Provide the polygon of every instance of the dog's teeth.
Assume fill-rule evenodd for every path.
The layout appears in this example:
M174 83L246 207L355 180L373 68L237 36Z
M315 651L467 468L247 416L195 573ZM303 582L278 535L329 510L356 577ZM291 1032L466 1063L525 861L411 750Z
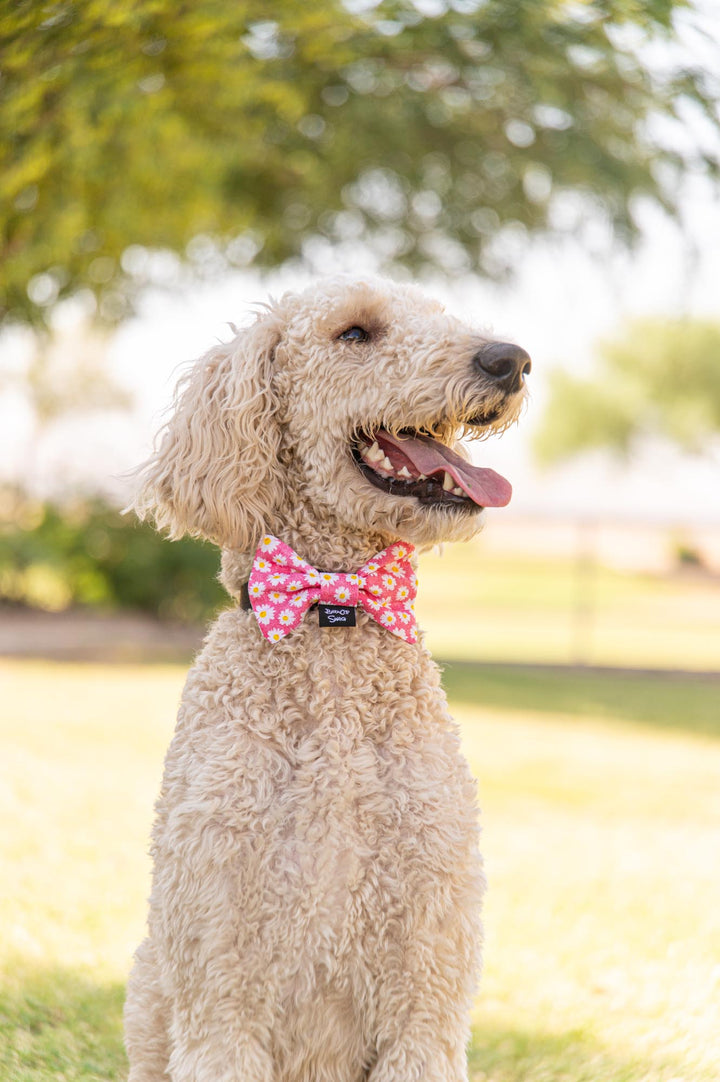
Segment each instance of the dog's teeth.
M412 476L407 467L403 466L398 472L398 476L407 479L412 479Z
M457 496L463 496L464 494L463 490L459 487L456 486L451 490L452 494L456 495Z
M374 441L367 454L367 460L372 463L381 462L386 457L384 452L378 445L377 441Z
M393 467L391 462L387 456L384 456L382 462L380 463L384 469L390 472L393 472Z
M443 477L443 490L450 491L453 487L453 479L450 474L446 470Z
M426 475L421 473L418 478L418 480L426 480L427 478L427 476Z

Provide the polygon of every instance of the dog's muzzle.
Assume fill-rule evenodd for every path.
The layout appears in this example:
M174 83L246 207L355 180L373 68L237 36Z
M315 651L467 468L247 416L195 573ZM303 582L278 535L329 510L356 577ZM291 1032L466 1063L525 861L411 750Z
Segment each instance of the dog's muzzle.
M507 394L512 394L521 390L525 376L530 373L532 366L529 354L521 347L513 344L501 342L494 342L482 347L473 357L473 365L477 372L486 378L490 377L496 387Z

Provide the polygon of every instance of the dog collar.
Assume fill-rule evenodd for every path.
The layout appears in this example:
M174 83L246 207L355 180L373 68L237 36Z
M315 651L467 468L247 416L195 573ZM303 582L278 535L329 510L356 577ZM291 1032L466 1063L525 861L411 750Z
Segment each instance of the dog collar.
M291 547L272 535L265 535L256 551L249 580L241 589L241 606L253 611L262 635L272 643L278 642L298 626L309 608L316 603L320 609L320 627L355 626L355 609L361 608L393 634L407 642L417 642L417 633L414 606L417 588L416 576L409 560L415 549L411 544L398 542L381 551L355 572L326 572L317 569L297 555Z

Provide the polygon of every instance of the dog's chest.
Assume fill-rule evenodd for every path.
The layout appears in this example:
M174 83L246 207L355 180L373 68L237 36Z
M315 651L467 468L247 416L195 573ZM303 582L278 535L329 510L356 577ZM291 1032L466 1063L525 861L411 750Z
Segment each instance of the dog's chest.
M194 794L192 829L197 832L200 799L212 818L211 836L219 838L232 870L241 920L237 933L240 947L271 967L280 940L289 995L297 1001L326 979L336 988L358 978L400 940L411 940L419 927L441 924L467 874L475 875L477 833L475 789L438 684L437 671L425 652L395 640L379 627L326 632L310 627L272 648L263 643L252 660L246 647L242 667L229 664L230 679L224 688L207 687L201 664L187 691L188 713L202 701L212 704L205 723L191 732L180 727L176 749ZM254 679L247 679L247 661L253 660ZM358 944L362 943L363 966L357 966Z
M263 913L273 912L275 924L283 925L286 995L296 1005L326 986L354 1001L363 993L358 986L383 969L387 955L415 939L420 928L430 930L447 918L453 887L473 863L475 836L472 781L457 753L452 732L437 732L420 740L407 734L377 742L337 729L334 737L322 726L297 747L297 757L275 798L254 827L252 867L245 867L253 882L245 886ZM253 922L254 932L263 941L266 932Z
M265 893L270 888L293 926L302 928L303 956L308 957L307 946L315 941L315 962L329 969L337 968L346 949L351 951L361 925L366 942L373 939L379 948L389 926L409 928L432 910L439 920L446 905L448 886L459 869L466 869L475 840L474 785L459 750L456 734L445 718L443 701L438 693L411 707L406 701L392 723L375 729L364 715L354 716L357 702L342 711L342 699L294 744L285 776L264 816L262 836L256 840L264 852Z

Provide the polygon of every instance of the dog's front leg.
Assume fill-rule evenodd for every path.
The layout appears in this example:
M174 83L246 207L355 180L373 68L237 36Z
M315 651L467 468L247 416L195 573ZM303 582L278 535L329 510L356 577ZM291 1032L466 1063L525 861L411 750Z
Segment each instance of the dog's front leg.
M170 1056L168 1074L171 1082L273 1082L275 1075L271 1034L274 1023L273 997L267 983L266 976L250 956L243 957L229 936L220 937L221 923L217 920L213 926L215 942L211 942L203 935L172 943L170 957L166 956L166 979L172 986L172 1005L169 1032Z
M219 1010L217 1020L205 1019L199 1026L192 1010L177 1012L169 1075L171 1082L271 1082L274 1077L273 1062L262 1038L248 1031L239 1032L236 1018L230 1025L224 1017L224 1012Z
M477 895L482 885L480 879L469 876L463 895L463 905L445 914L441 923L417 921L413 934L396 936L394 947L386 952L377 994L377 1019L375 1037L376 1059L366 1082L467 1082L467 1045L470 1034L469 1017L480 964L480 932L477 917Z
M275 1075L270 1042L276 1013L269 948L255 925L248 922L253 911L252 900L240 885L246 871L233 861L200 867L198 860L199 842L187 845L183 860L178 856L171 870L155 876L158 901L150 924L157 939L161 978L170 1007L168 1075L170 1082L273 1082ZM222 837L206 825L202 835L211 853L222 853ZM229 834L225 845L233 850L237 843Z
M432 1023L428 1018L414 1024L409 1024L396 1039L379 1050L378 1058L368 1077L368 1082L467 1082L467 1042L465 1029L456 1035L442 1031L442 1022Z
M197 974L181 968L173 974L173 982L161 981L152 943L147 938L138 951L129 986L125 1013L127 1050L130 1064L129 1082L241 1082L269 1082L273 1077L272 1064L256 1020L246 1026L230 1004L237 1003L237 990L213 988L209 971L194 1002L190 1001L190 990ZM174 1007L162 990L162 983L175 985Z

